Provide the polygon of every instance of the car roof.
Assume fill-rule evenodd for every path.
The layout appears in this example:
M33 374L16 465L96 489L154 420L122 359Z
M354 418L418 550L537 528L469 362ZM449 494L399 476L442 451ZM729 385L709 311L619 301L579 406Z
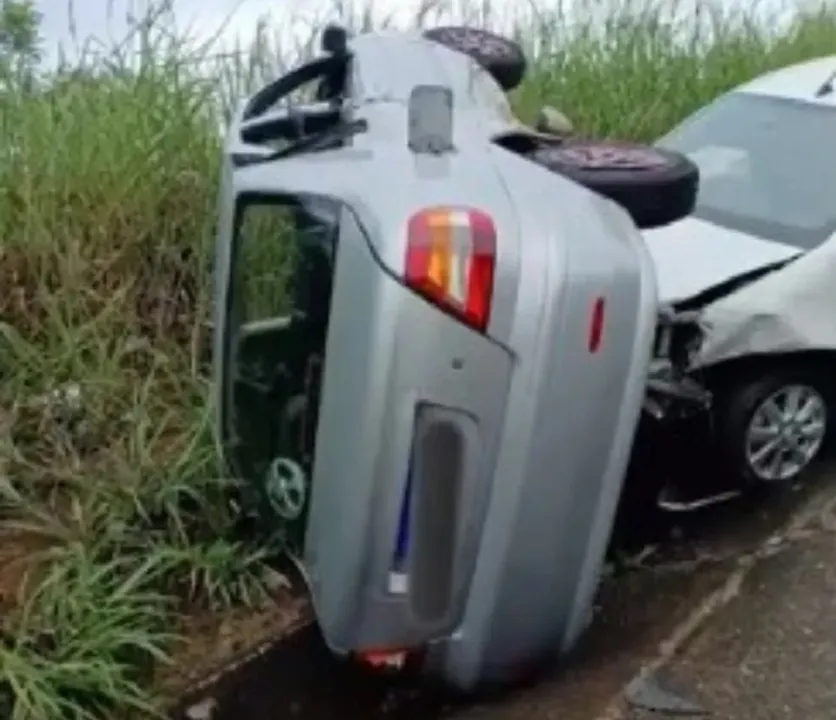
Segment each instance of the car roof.
M836 105L836 55L816 59L793 65L768 73L738 87L734 91L803 101L812 104L831 106ZM815 96L823 84L829 80L834 80L834 91L819 97Z

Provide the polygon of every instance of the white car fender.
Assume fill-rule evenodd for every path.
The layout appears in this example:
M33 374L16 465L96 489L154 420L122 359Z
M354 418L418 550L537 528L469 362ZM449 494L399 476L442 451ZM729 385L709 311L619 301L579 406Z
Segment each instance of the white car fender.
M824 244L792 261L787 265L761 278L704 308L701 318L706 327L706 336L700 351L693 361L693 367L713 365L721 361L752 354L768 354L809 350L836 350L836 235Z

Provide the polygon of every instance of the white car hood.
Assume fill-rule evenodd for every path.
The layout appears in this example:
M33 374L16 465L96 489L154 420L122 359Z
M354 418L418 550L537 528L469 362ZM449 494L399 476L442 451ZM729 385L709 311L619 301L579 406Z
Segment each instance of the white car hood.
M692 359L692 367L706 366L737 357L758 354L784 353L811 350L836 350L836 329L832 309L836 304L836 233L807 253L786 244L768 241L734 231L691 217L667 227L645 232L644 237L657 268L660 301L668 303L687 299L724 281L767 265L793 259L786 266L775 272L768 273L703 307L699 313L706 333L698 356Z
M666 303L687 299L724 281L764 266L784 260L800 254L799 249L786 244L769 241L722 227L693 217L689 217L665 227L643 231L643 235L656 267L660 301Z

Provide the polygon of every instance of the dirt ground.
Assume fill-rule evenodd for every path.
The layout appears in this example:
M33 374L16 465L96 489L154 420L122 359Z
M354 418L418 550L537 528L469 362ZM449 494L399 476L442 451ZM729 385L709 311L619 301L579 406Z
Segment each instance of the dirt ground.
M202 687L212 687L223 675L234 674L237 667L250 661L278 643L285 637L310 621L308 604L302 596L281 589L256 610L240 608L231 612L213 613L204 611L184 618L181 630L183 640L173 649L171 665L159 667L155 685L159 693L173 703L187 690L192 693L199 692Z

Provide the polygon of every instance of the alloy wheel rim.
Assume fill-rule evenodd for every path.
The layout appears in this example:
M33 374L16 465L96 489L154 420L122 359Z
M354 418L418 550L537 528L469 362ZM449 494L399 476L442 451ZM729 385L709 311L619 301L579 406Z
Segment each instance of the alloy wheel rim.
M827 411L824 399L820 393L810 386L797 384L784 387L769 396L753 412L745 434L745 454L747 464L758 479L768 482L786 481L798 476L816 456L823 444L827 428Z

